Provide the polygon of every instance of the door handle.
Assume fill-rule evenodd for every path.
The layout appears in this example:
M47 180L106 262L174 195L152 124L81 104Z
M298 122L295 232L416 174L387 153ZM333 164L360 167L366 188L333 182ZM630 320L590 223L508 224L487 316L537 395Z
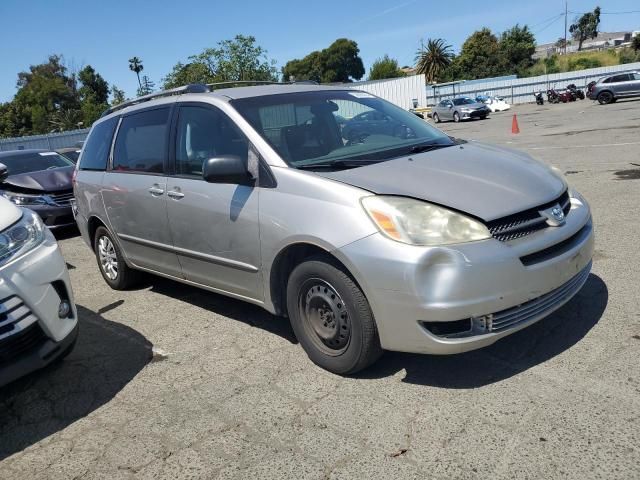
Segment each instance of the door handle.
M164 194L164 189L161 188L157 185L151 186L148 190L152 195L157 196Z
M184 197L184 194L177 190L171 190L173 191L168 191L167 194L170 197L174 199L180 199Z

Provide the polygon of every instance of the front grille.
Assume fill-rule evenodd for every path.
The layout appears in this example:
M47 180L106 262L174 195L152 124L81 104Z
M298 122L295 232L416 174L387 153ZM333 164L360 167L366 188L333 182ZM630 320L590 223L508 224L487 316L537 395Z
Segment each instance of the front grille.
M46 336L37 322L36 322L17 333L1 340L0 341L0 367L11 362L16 360L19 356L39 347L47 340Z
M71 201L74 197L73 190L63 191L64 192L52 193L48 195L57 205L62 206L69 206L71 203Z
M10 336L16 327L16 324L30 317L33 322L37 319L26 304L17 296L13 295L2 300L0 300L0 341L4 341L4 338Z
M560 304L567 300L577 293L588 278L592 264L590 262L584 269L566 283L554 290L546 294L515 307L510 308L493 314L491 320L489 332L499 332L542 315L553 310Z
M559 203L566 217L571 209L570 198L566 190L558 199L538 207L492 221L486 224L492 236L496 239L504 242L514 240L531 234L548 226L546 218L540 214L540 210L545 210Z

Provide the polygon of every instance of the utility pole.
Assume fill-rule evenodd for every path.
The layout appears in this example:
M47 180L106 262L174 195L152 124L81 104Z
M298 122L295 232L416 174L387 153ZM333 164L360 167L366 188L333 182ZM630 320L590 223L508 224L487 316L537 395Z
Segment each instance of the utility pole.
M566 0L565 3L565 18L564 41L564 53L566 56L567 52L567 26L568 6L568 0Z

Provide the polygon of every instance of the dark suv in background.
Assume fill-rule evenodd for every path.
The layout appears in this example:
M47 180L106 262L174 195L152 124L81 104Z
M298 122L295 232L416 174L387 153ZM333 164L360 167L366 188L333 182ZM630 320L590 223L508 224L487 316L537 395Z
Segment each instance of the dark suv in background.
M597 100L601 104L607 104L615 102L617 99L622 98L636 97L640 96L640 72L630 72L617 74L600 79L588 92L588 97L593 100Z

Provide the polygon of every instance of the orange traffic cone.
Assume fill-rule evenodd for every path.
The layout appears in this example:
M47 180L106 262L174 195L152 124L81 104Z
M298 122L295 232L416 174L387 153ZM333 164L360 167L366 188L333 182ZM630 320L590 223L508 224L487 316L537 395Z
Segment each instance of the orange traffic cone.
M520 129L519 128L516 114L513 115L512 126L512 134L518 134L520 133Z

